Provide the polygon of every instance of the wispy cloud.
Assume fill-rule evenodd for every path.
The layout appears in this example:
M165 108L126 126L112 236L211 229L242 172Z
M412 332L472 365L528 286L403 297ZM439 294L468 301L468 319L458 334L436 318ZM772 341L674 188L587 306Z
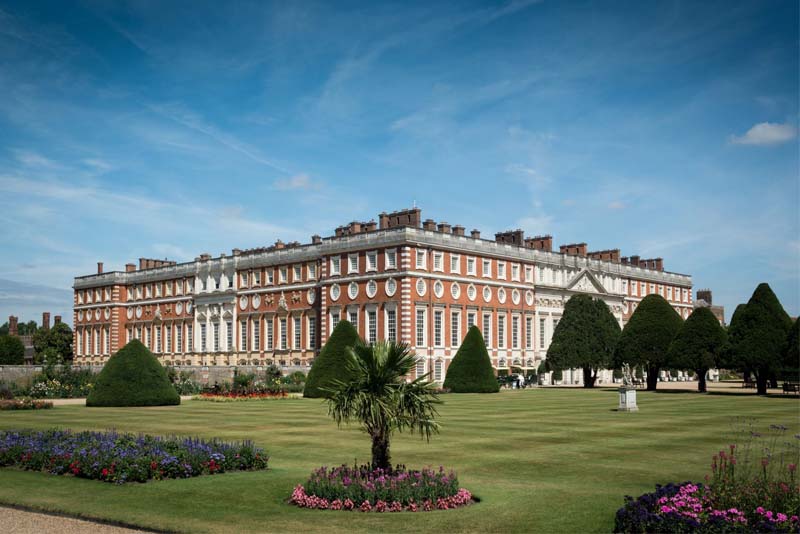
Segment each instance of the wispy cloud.
M608 204L608 208L612 210L622 210L626 208L626 204L623 202L618 200L614 200L616 201L613 201Z
M510 164L505 167L505 172L520 179L528 185L533 186L538 188L546 186L551 183L551 177L543 175L535 169L529 166L521 164Z
M287 178L277 180L273 183L273 187L277 190L283 191L302 190L306 191L314 189L318 189L320 185L312 180L307 174L298 174Z
M790 141L796 137L797 131L793 125L786 123L782 124L766 122L762 122L755 125L751 128L743 135L739 136L733 135L729 138L732 144L748 145L770 145L781 144Z

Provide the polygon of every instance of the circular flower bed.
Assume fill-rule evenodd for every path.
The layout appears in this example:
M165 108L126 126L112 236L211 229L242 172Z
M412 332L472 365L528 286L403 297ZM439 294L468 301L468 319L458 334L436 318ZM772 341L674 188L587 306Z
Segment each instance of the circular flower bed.
M437 470L427 468L420 470L408 470L402 465L390 470L372 469L368 466L350 467L344 465L330 469L325 467L315 470L305 484L296 486L288 502L299 507L326 510L356 510L364 512L385 512L445 510L468 505L474 499L468 490L458 487L458 480L454 472L447 472L441 467Z

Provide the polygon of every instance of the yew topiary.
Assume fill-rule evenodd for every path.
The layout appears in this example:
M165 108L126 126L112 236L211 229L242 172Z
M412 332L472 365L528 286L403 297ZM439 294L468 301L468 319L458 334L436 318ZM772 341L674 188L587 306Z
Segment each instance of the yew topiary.
M476 326L471 326L448 369L446 378L443 385L453 393L496 393L500 390L481 332Z
M180 404L180 397L170 382L166 370L149 350L139 340L132 340L110 358L102 370L97 376L94 386L86 401L86 406L103 407L152 406L176 405Z
M350 322L342 319L336 326L309 371L302 396L312 398L324 398L329 396L323 389L332 386L335 379L346 383L351 377L345 362L349 361L348 349L353 347L360 339L356 329Z

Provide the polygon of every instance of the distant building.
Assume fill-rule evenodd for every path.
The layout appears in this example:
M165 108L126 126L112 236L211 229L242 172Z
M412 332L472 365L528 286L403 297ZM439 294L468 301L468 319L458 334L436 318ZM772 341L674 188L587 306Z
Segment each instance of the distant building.
M9 330L8 334L20 338L25 348L25 364L30 365L34 363L35 357L35 351L33 343L33 335L19 335L18 317L13 315L8 318ZM42 317L42 323L41 328L47 330L50 328L50 312L43 312ZM56 315L54 319L54 324L59 324L63 318L59 315Z
M712 292L710 289L701 289L697 291L697 297L694 303L694 308L707 307L711 310L722 326L726 326L723 306L713 305Z

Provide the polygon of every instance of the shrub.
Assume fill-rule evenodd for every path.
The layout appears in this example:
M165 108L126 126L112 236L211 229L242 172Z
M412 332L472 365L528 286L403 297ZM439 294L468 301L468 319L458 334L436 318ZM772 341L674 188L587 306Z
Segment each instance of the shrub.
M96 376L90 369L77 369L69 365L62 366L45 366L43 372L34 376L29 393L32 398L75 398L86 397L92 389Z
M347 321L343 320L337 324L327 342L314 362L307 377L303 393L305 397L322 398L328 396L323 392L323 388L327 388L333 385L334 381L349 382L350 376L346 363L348 359L348 348L353 347L360 339L356 330L352 324Z
M383 512L404 511L423 511L454 508L468 504L473 500L470 492L458 486L458 480L454 472L445 472L441 466L438 471L428 468L420 470L407 470L403 465L392 469L373 469L368 465L350 467L343 465L332 469L323 467L314 471L306 484L297 486L290 499L290 503L300 507L337 510L354 510Z
M180 404L180 397L168 379L166 371L148 349L139 340L133 340L109 359L102 371L98 374L95 385L87 399L86 406L155 406Z
M443 385L453 393L497 393L500 389L481 332L476 326L471 326L467 333L453 360L448 368L446 378Z
M43 471L58 475L68 475L117 483L144 482L150 479L185 478L206 474L214 474L238 470L267 469L268 456L250 442L226 442L193 438L158 437L110 432L86 432L74 433L68 430L53 430L43 431L21 430L17 431L0 431L0 466L15 466L26 470Z
M49 401L36 400L29 398L21 398L19 399L0 399L0 411L9 410L28 410L49 409L53 407L53 403Z
M0 337L0 365L20 365L24 364L24 346L21 340L17 336L4 335Z

